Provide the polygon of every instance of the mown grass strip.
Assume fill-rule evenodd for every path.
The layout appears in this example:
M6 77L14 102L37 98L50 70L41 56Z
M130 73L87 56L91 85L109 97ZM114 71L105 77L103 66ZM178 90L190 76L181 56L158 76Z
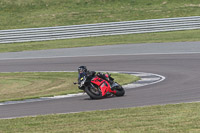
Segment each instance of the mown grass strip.
M42 27L81 24L124 21L135 20L153 19L160 18L182 17L191 16L199 16L200 9L200 5L199 1L195 0L155 0L151 1L147 0L97 0L99 1L91 0L30 0L26 1L22 0L1 0L0 3L0 30L11 29ZM200 30L192 30L190 31L169 32L159 33L136 34L128 35L113 36L103 37L83 38L79 39L59 40L54 41L34 42L23 43L5 44L0 44L0 52L13 52L31 50L51 49L60 48L80 47L102 45L133 43L163 42L191 41L200 41Z
M112 132L116 133L121 132L129 132L133 133L144 132L150 133L148 132L166 132L175 133L179 132L183 133L194 132L200 132L200 112L199 114L200 107L200 103L185 103L183 104L161 105L145 107L141 107L122 109L116 109L104 111L99 111L85 112L70 114L63 114L40 116L34 117L30 117L11 119L4 119L0 120L0 132L8 133L11 132L30 132L28 133L37 132L37 133L50 132L54 133L61 132L90 132L101 133L103 132L108 133Z
M165 32L155 33L135 34L124 35L106 36L99 37L79 38L75 39L57 40L52 41L32 42L21 43L5 44L0 44L0 52L13 52L22 51L39 50L48 49L65 48L82 47L97 46L104 45L125 44L143 43L168 42L175 42L196 41L200 41L200 30L191 30L187 31L183 31Z
M135 20L151 19L160 18L181 17L190 16L198 16L200 11L200 4L198 0L143 0L58 0L1 0L0 3L0 30L7 29L27 28L40 27L46 27L59 26L81 24L95 23L110 22L122 21Z
M61 95L77 93L82 91L77 88L77 86L73 85L73 81L77 81L77 76L78 78L77 72L22 72L18 73L0 73L0 102L7 101L15 100L19 100L49 96ZM131 75L114 73L112 75L115 79L117 81L121 84L125 84L133 82L139 79L136 77Z

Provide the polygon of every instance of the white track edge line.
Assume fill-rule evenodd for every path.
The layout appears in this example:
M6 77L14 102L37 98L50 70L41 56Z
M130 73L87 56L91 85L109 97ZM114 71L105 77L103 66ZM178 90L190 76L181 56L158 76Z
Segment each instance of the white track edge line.
M36 102L50 100L66 98L77 97L82 96L87 94L83 93L77 93L75 94L59 95L58 96L48 97L43 97L35 99L28 99L20 101L8 101L0 103L0 106L5 105L17 104L26 103ZM131 84L124 85L122 86L126 89L130 89L137 88L144 86L155 84L163 81L164 79L165 81L165 77L161 75L150 73L140 72L136 72L120 71L108 71L106 72L115 73L128 73L133 75L136 74L136 75L139 74L144 74L144 75L146 74L147 76L152 75L162 78L159 80L154 82L153 79L151 83L139 84L129 83ZM43 72L76 72L74 71L40 71ZM28 72L40 72L38 71L25 71ZM8 72L1 72L4 73L10 73ZM142 77L141 80L138 81L142 81ZM98 72L103 72L101 71L100 71Z

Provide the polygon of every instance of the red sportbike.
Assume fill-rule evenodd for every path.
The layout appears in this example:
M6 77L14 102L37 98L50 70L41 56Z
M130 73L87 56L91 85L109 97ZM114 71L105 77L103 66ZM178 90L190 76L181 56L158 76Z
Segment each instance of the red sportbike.
M125 93L125 91L123 87L116 82L114 82L114 80L111 76L110 74L106 74L108 75L109 82L102 78L96 75L94 75L91 77L84 76L80 78L79 88L80 88L86 92L90 97L92 99L100 99L104 97L115 95L116 96L123 96ZM76 82L75 84L77 84Z

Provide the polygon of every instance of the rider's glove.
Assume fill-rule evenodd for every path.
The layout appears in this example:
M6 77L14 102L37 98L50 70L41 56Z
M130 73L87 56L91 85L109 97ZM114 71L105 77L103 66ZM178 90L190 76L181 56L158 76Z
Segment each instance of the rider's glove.
M85 90L84 89L83 85L82 88L79 84L78 88L81 90Z

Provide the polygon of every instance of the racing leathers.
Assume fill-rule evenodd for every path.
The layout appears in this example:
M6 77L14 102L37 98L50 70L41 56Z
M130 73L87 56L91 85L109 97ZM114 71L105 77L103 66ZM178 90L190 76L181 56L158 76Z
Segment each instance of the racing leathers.
M81 82L83 77L86 76L88 80L91 80L94 76L98 76L98 77L103 79L107 81L108 81L108 82L111 86L113 83L113 78L110 77L110 75L99 72L97 73L94 71L88 71L86 72L80 73L78 79L78 84L80 85ZM79 85L79 89L81 89L82 91L83 87L82 89Z

